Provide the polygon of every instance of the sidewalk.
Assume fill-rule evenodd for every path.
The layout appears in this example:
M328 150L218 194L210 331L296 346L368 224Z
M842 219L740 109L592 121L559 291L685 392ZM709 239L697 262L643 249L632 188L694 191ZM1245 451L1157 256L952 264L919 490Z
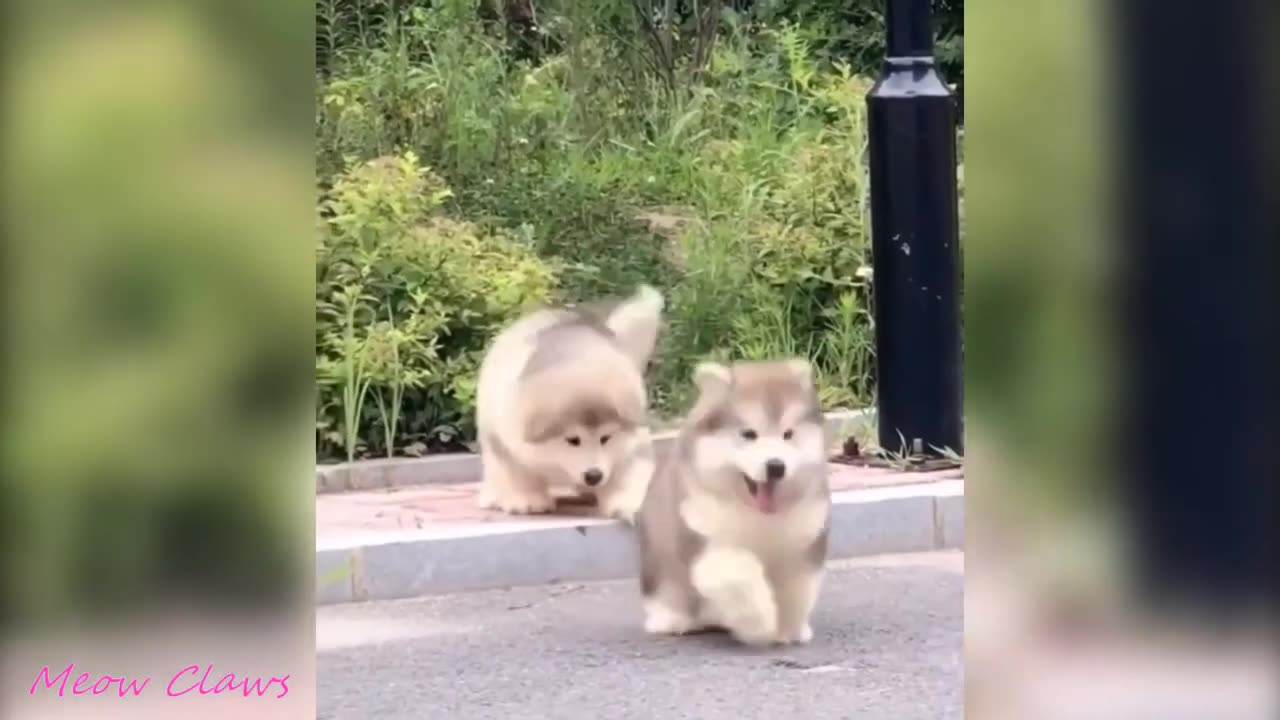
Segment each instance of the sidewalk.
M514 517L476 507L477 483L423 485L362 492L320 494L316 497L317 602L321 604L386 599L556 582L630 577L635 572L634 541L630 529L618 522L592 517L592 508L579 504L563 504L554 516ZM963 542L963 470L928 473L903 473L833 464L830 469L834 503L830 546L832 559L876 554L960 547Z

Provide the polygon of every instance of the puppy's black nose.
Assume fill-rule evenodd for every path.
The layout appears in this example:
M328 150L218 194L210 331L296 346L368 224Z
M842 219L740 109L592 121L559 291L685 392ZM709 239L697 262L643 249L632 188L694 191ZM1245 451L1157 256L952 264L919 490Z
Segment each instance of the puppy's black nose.
M786 471L786 467L785 463L777 459L771 459L765 462L766 481L776 481L782 479Z
M603 473L598 469L593 468L585 472L583 476L584 482L589 486L597 486L603 479Z

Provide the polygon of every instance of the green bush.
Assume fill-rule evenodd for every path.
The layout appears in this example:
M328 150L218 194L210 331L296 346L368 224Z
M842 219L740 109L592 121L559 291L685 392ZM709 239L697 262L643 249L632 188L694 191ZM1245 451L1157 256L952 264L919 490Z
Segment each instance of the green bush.
M317 261L317 314L318 444L322 455L344 454L348 459L373 453L418 452L458 443L469 435L479 355L495 330L529 307L549 301L555 284L555 267L512 238L441 214L441 204L451 193L438 176L421 166L413 153L355 164L338 178L323 200L324 221Z
M846 62L862 74L872 76L878 72L885 52L886 33L884 0L747 0L749 21L768 26L787 21L804 27L816 57L829 62ZM964 88L964 0L931 0L935 35L935 55L944 78Z
M658 413L675 417L687 407L691 367L702 358L805 355L815 362L824 401L830 406L866 405L875 398L868 280L869 240L865 97L879 64L878 50L850 52L851 33L868 38L883 32L877 12L862 2L851 15L832 3L731 3L716 22L698 21L687 3L659 4L664 14L657 26L640 18L632 2L538 3L538 31L522 28L517 49L499 15L479 13L471 2L405 4L397 14L381 3L377 22L346 35L361 39L334 45L317 91L318 166L328 194L342 198L344 184L377 185L352 174L360 161L413 152L434 173L412 178L401 204L440 227L443 217L466 218L463 234L516 248L532 282L495 312L439 318L492 292L463 281L489 277L467 259L437 258L469 270L428 314L409 304L391 311L400 330L416 314L434 344L414 356L414 386L404 391L407 425L378 430L391 391L370 378L360 422L346 421L340 387L355 401L361 386L342 380L343 343L395 346L381 355L403 365L404 346L378 339L393 332L385 305L388 297L408 298L399 269L358 285L363 310L353 314L351 340L342 340L341 303L358 301L327 287L329 340L318 341L330 381L320 417L326 453L343 446L343 428L354 428L359 454L436 445L441 427L449 438L470 439L467 372L495 327L525 302L545 298L572 301L629 293L639 281L658 285L668 297L667 324L655 363L653 398ZM362 251L392 254L421 222L396 215L387 227L362 218ZM838 28L818 22L834 12L848 22ZM669 51L662 44L668 16L675 29ZM347 260L348 274L360 278L360 261ZM377 267L413 267L418 261L397 260ZM409 196L432 198L425 209ZM370 291L387 283L400 289Z
M844 69L812 76L793 60L785 74L793 91L758 110L768 111L782 105L798 117L779 138L762 139L745 132L743 139L707 141L692 161L696 183L711 211L679 235L680 280L673 288L670 330L659 388L674 390L667 407L687 405L688 375L697 360L715 355L749 358L803 355L816 362L823 398L830 406L867 402L871 396L871 318L867 310L868 292L861 271L869 264L866 192L864 96L869 83Z

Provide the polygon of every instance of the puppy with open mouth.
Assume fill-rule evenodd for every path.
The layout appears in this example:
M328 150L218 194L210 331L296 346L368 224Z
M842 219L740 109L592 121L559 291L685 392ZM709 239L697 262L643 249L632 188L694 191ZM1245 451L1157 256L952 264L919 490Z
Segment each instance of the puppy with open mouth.
M810 364L802 359L701 365L694 376L700 395L680 431L674 448L651 481L637 521L642 595L645 601L645 631L661 634L681 634L708 628L724 628L740 641L752 645L808 642L813 634L809 621L820 587L826 555L831 502L827 474L827 437Z

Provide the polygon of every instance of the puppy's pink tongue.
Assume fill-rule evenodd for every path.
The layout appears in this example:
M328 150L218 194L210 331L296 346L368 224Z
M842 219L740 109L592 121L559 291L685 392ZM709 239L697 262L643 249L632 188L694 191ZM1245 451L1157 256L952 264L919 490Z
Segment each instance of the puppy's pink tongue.
M773 491L773 486L768 484L761 484L753 497L754 503L758 510L764 513L773 513L776 509Z

